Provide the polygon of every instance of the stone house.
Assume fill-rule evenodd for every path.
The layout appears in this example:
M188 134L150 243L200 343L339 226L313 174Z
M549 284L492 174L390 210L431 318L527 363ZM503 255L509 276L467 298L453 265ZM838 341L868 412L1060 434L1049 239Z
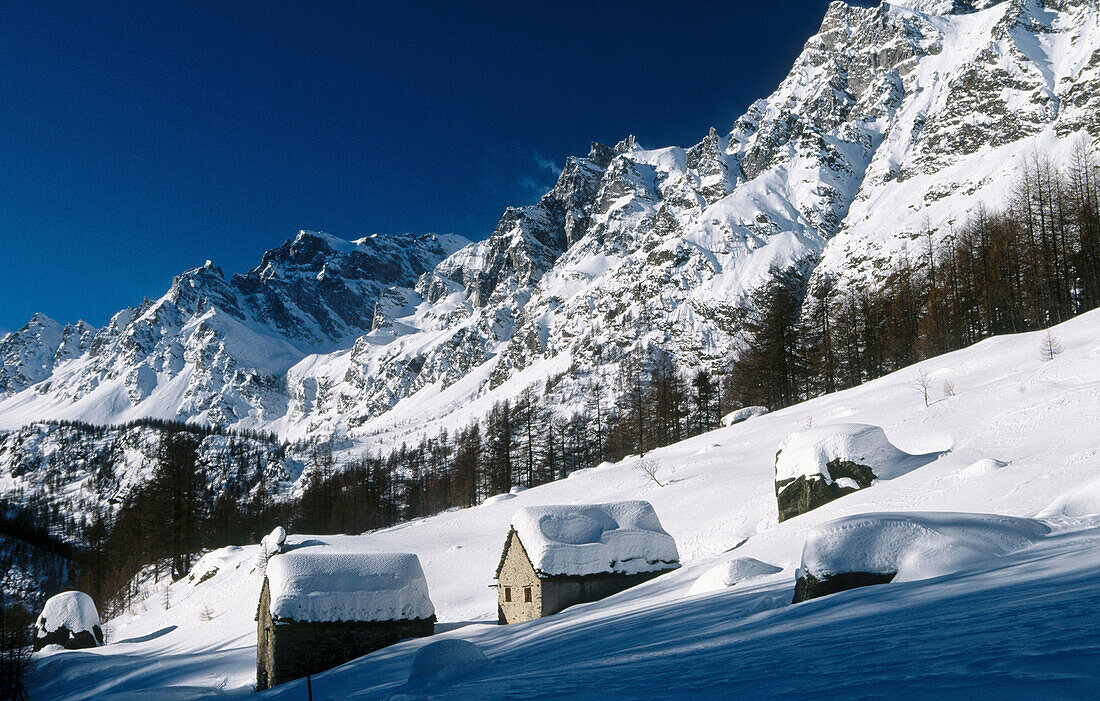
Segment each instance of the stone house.
M663 529L651 505L643 500L605 504L530 507L515 513L495 575L498 594L498 622L502 624L531 620L556 613L575 604L594 601L624 590L679 567L678 554L674 540Z
M291 680L326 670L407 638L429 636L434 632L435 612L418 558L408 553L292 552L271 556L262 586L257 615L257 690L264 690Z

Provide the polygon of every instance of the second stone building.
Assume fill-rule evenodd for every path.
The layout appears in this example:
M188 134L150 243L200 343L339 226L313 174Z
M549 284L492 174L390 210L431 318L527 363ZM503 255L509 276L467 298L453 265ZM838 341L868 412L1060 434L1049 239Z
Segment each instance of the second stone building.
M503 624L530 620L553 614L575 604L598 600L679 567L678 552L674 540L663 528L652 506L646 501L628 501L607 504L534 506L522 509L513 517L496 575L498 594L498 621Z

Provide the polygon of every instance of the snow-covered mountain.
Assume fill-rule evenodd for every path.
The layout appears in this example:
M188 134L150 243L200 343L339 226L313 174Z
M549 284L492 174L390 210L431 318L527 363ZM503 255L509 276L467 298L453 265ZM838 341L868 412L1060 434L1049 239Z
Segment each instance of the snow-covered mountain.
M1000 206L1030 154L1041 152L1057 162L1079 143L1100 140L1100 10L1090 0L908 0L867 9L834 2L781 85L722 132L713 129L695 146L643 149L632 136L612 148L594 143L587 156L568 159L556 186L536 204L508 209L491 235L473 244L452 236L378 236L351 242L307 231L265 255L259 267L227 280L213 264L184 272L162 298L120 312L100 331L83 325L63 328L40 316L0 341L0 429L51 417L107 423L148 416L275 430L287 438L332 435L384 445L484 414L493 401L535 386L561 408L574 406L597 385L610 394L621 364L667 352L685 369L722 366L733 351L747 297L773 265L794 266L847 283L880 279L926 226L943 238L981 204Z
M1052 329L1065 351L1050 361L1039 354L1045 332L996 337L856 387L713 431L646 454L663 487L647 475L638 456L574 473L562 480L363 535L289 535L288 544L312 552L411 552L419 557L439 622L433 637L403 641L311 678L315 698L722 698L735 690L754 699L812 695L822 698L1092 698L1100 681L1098 625L1100 534L1100 311L1092 311ZM39 652L31 696L56 699L252 696L256 665L256 608L263 579L255 564L259 545L244 545L210 552L179 582L147 580L130 610L106 623L108 645L94 650ZM633 500L649 501L674 541L683 567L617 595L527 623L496 626L496 590L490 589L513 516L523 507ZM775 489L776 451L792 433L854 421L880 426L891 443L910 454L934 454L935 458L802 514L779 523ZM860 563L907 554L894 581L792 604L798 567L849 558ZM440 639L469 640L488 656L491 664L455 670L431 688L405 687L416 651ZM955 389L927 406L912 381L922 373ZM262 698L303 699L307 680L301 679L265 692ZM840 549L804 548L839 531L849 534Z

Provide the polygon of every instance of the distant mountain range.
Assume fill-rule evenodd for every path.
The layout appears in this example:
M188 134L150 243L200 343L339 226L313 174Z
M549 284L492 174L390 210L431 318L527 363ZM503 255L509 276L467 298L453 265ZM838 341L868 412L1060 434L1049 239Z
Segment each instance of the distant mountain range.
M0 429L12 429L43 418L115 423L147 416L273 431L289 438L334 436L355 443L390 443L482 415L493 401L534 386L565 411L597 387L611 396L618 367L639 352L670 354L683 368L716 368L729 361L749 295L764 280L770 266L795 267L845 284L876 283L926 228L942 239L982 203L996 207L1007 197L1024 162L1038 152L1057 162L1079 143L1100 140L1100 14L1091 0L907 0L870 9L834 2L781 85L723 131L713 129L695 146L641 149L633 137L568 159L555 187L536 204L508 209L489 237L473 243L454 235L374 236L350 242L306 230L265 255L254 270L227 278L213 263L180 274L162 297L118 312L104 328L57 323L41 314L0 340Z

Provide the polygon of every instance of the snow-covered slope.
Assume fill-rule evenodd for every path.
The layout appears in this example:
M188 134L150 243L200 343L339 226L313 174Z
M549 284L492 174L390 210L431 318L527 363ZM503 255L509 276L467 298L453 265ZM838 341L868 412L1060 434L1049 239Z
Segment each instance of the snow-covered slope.
M1041 333L997 337L858 387L726 427L649 454L666 486L658 487L631 457L475 508L453 511L361 536L288 536L288 542L311 550L411 552L420 558L439 620L438 635L473 641L491 662L432 691L443 696L496 698L553 693L567 697L678 698L736 693L769 698L810 692L824 698L891 696L926 698L1020 697L1088 699L1100 683L1097 600L1100 596L1100 433L1100 312L1091 312L1053 329L1066 350L1052 361L1040 361ZM252 571L256 545L213 551L180 583L153 586L132 613L107 623L109 645L99 650L40 655L36 694L59 699L160 697L187 698L218 693L247 695L254 676L255 610L261 579ZM631 500L648 500L677 546L683 568L618 595L530 623L495 626L495 594L489 587L513 514L525 506ZM929 511L997 514L1044 520L1027 543L959 561L932 579L884 584L790 605L806 536L833 519L863 513ZM778 524L774 488L775 448L790 434L811 425L856 421L881 426L900 449L912 455L943 451L938 459ZM315 698L385 698L403 691L414 652L430 640L406 641L313 678ZM956 391L928 405L910 382L922 370L937 381L951 380ZM715 568L740 572L747 557L759 561L739 584L714 590ZM304 681L268 691L266 698L301 698Z

